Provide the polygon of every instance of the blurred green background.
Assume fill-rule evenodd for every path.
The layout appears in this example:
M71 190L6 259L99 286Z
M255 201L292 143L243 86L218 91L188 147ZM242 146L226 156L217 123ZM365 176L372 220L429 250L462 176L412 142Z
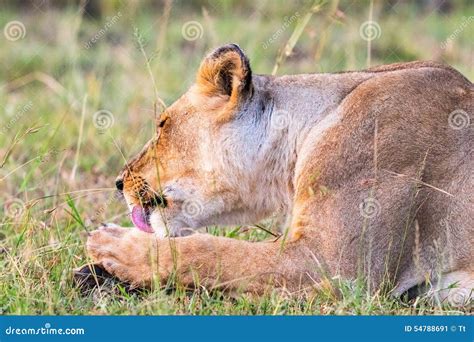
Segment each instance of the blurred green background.
M298 303L288 304L280 297L263 299L264 304L249 307L245 301L238 310L228 302L207 302L199 294L195 302L167 297L148 297L149 304L130 305L129 298L109 299L114 305L103 306L96 300L91 304L80 297L71 285L71 269L85 262L81 232L95 227L101 222L113 222L130 225L125 205L114 196L113 181L126 160L134 155L153 134L156 98L153 81L158 95L167 104L172 103L191 85L200 62L211 49L230 42L238 43L248 53L254 73L291 73L336 72L387 63L417 60L434 60L450 64L472 80L473 76L474 1L403 1L287 1L279 0L113 1L10 1L0 0L0 313L104 313L157 312L177 313L314 313L315 308ZM320 313L394 313L404 309L390 301L375 304L357 298L339 302L329 295L314 301ZM261 239L267 235L238 227L224 234L245 239ZM416 312L431 313L431 309L418 308ZM217 229L209 228L212 233L221 234Z

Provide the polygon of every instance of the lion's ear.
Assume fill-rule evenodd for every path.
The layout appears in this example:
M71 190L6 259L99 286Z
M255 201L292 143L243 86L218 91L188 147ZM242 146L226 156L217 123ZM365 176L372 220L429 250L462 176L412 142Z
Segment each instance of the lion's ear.
M196 84L201 94L209 96L228 96L230 101L236 104L251 91L251 70L248 59L238 45L234 44L228 44L217 49L205 58L200 67L196 79Z

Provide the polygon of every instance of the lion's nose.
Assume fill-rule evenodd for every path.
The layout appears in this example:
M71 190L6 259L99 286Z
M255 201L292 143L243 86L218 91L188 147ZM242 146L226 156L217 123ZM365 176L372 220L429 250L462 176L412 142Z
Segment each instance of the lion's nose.
M116 187L119 191L123 191L124 186L123 179L117 179L115 183Z

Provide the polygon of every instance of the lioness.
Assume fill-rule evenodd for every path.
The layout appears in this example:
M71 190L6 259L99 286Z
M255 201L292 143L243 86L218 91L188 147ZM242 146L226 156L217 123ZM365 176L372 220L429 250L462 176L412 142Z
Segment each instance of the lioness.
M93 261L120 279L141 286L151 286L153 278L165 283L173 273L182 283L191 286L197 281L207 286L261 293L268 288L284 288L295 291L318 285L322 280L337 277L352 279L363 277L372 290L389 284L391 293L399 295L422 283L428 283L432 294L455 305L472 302L474 283L474 177L474 131L470 123L474 107L474 85L451 67L430 62L416 62L387 65L362 71L331 74L312 74L276 77L252 74L248 58L236 44L219 47L204 59L198 71L195 84L162 114L156 124L157 135L123 169L116 181L117 188L122 191L137 229L105 227L92 232L87 241L87 250ZM198 233L189 235L189 231L210 225L235 225L255 223L276 213L286 216L283 236L279 241L250 242Z

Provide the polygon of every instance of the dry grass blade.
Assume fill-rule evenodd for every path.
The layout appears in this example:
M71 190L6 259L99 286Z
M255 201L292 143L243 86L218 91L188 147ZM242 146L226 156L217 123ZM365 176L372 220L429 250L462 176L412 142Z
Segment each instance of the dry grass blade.
M408 178L415 183L421 185L428 187L434 190L438 191L451 197L454 197L454 195L440 188L434 186L428 183L422 181L413 177L403 174L398 173L388 170L384 169L383 171L398 177L403 177Z
M78 138L76 148L76 152L74 162L74 164L71 172L70 179L72 181L76 180L75 179L76 172L79 161L79 157L81 144L83 135L83 131L85 116L87 104L87 100L88 96L87 93L84 97L82 106L81 119Z
M167 106L166 105L159 95L155 79L153 72L151 68L150 59L149 59L145 50L144 47L143 39L137 27L135 30L134 34L141 53L145 59L145 62L149 76L152 82L155 98L155 106L157 102L159 104L161 108L161 112L165 110Z
M32 82L37 81L43 84L55 93L62 96L65 96L69 102L72 107L77 107L78 102L67 90L64 86L53 77L43 72L36 71L31 73L30 73L5 84L3 87L8 92L12 92L31 83Z
M259 224L255 224L257 225L249 226L249 228L255 228L259 229L272 236L278 239L279 238L280 238L282 234L277 234L268 229L266 229L263 225Z
M11 155L15 146L20 142L27 136L38 132L41 128L45 126L46 125L43 125L39 126L33 126L26 129L23 133L17 132L11 143L7 149L7 150L0 164L0 168L3 168L6 163ZM6 178L5 176L2 180ZM33 160L36 159L35 157Z

